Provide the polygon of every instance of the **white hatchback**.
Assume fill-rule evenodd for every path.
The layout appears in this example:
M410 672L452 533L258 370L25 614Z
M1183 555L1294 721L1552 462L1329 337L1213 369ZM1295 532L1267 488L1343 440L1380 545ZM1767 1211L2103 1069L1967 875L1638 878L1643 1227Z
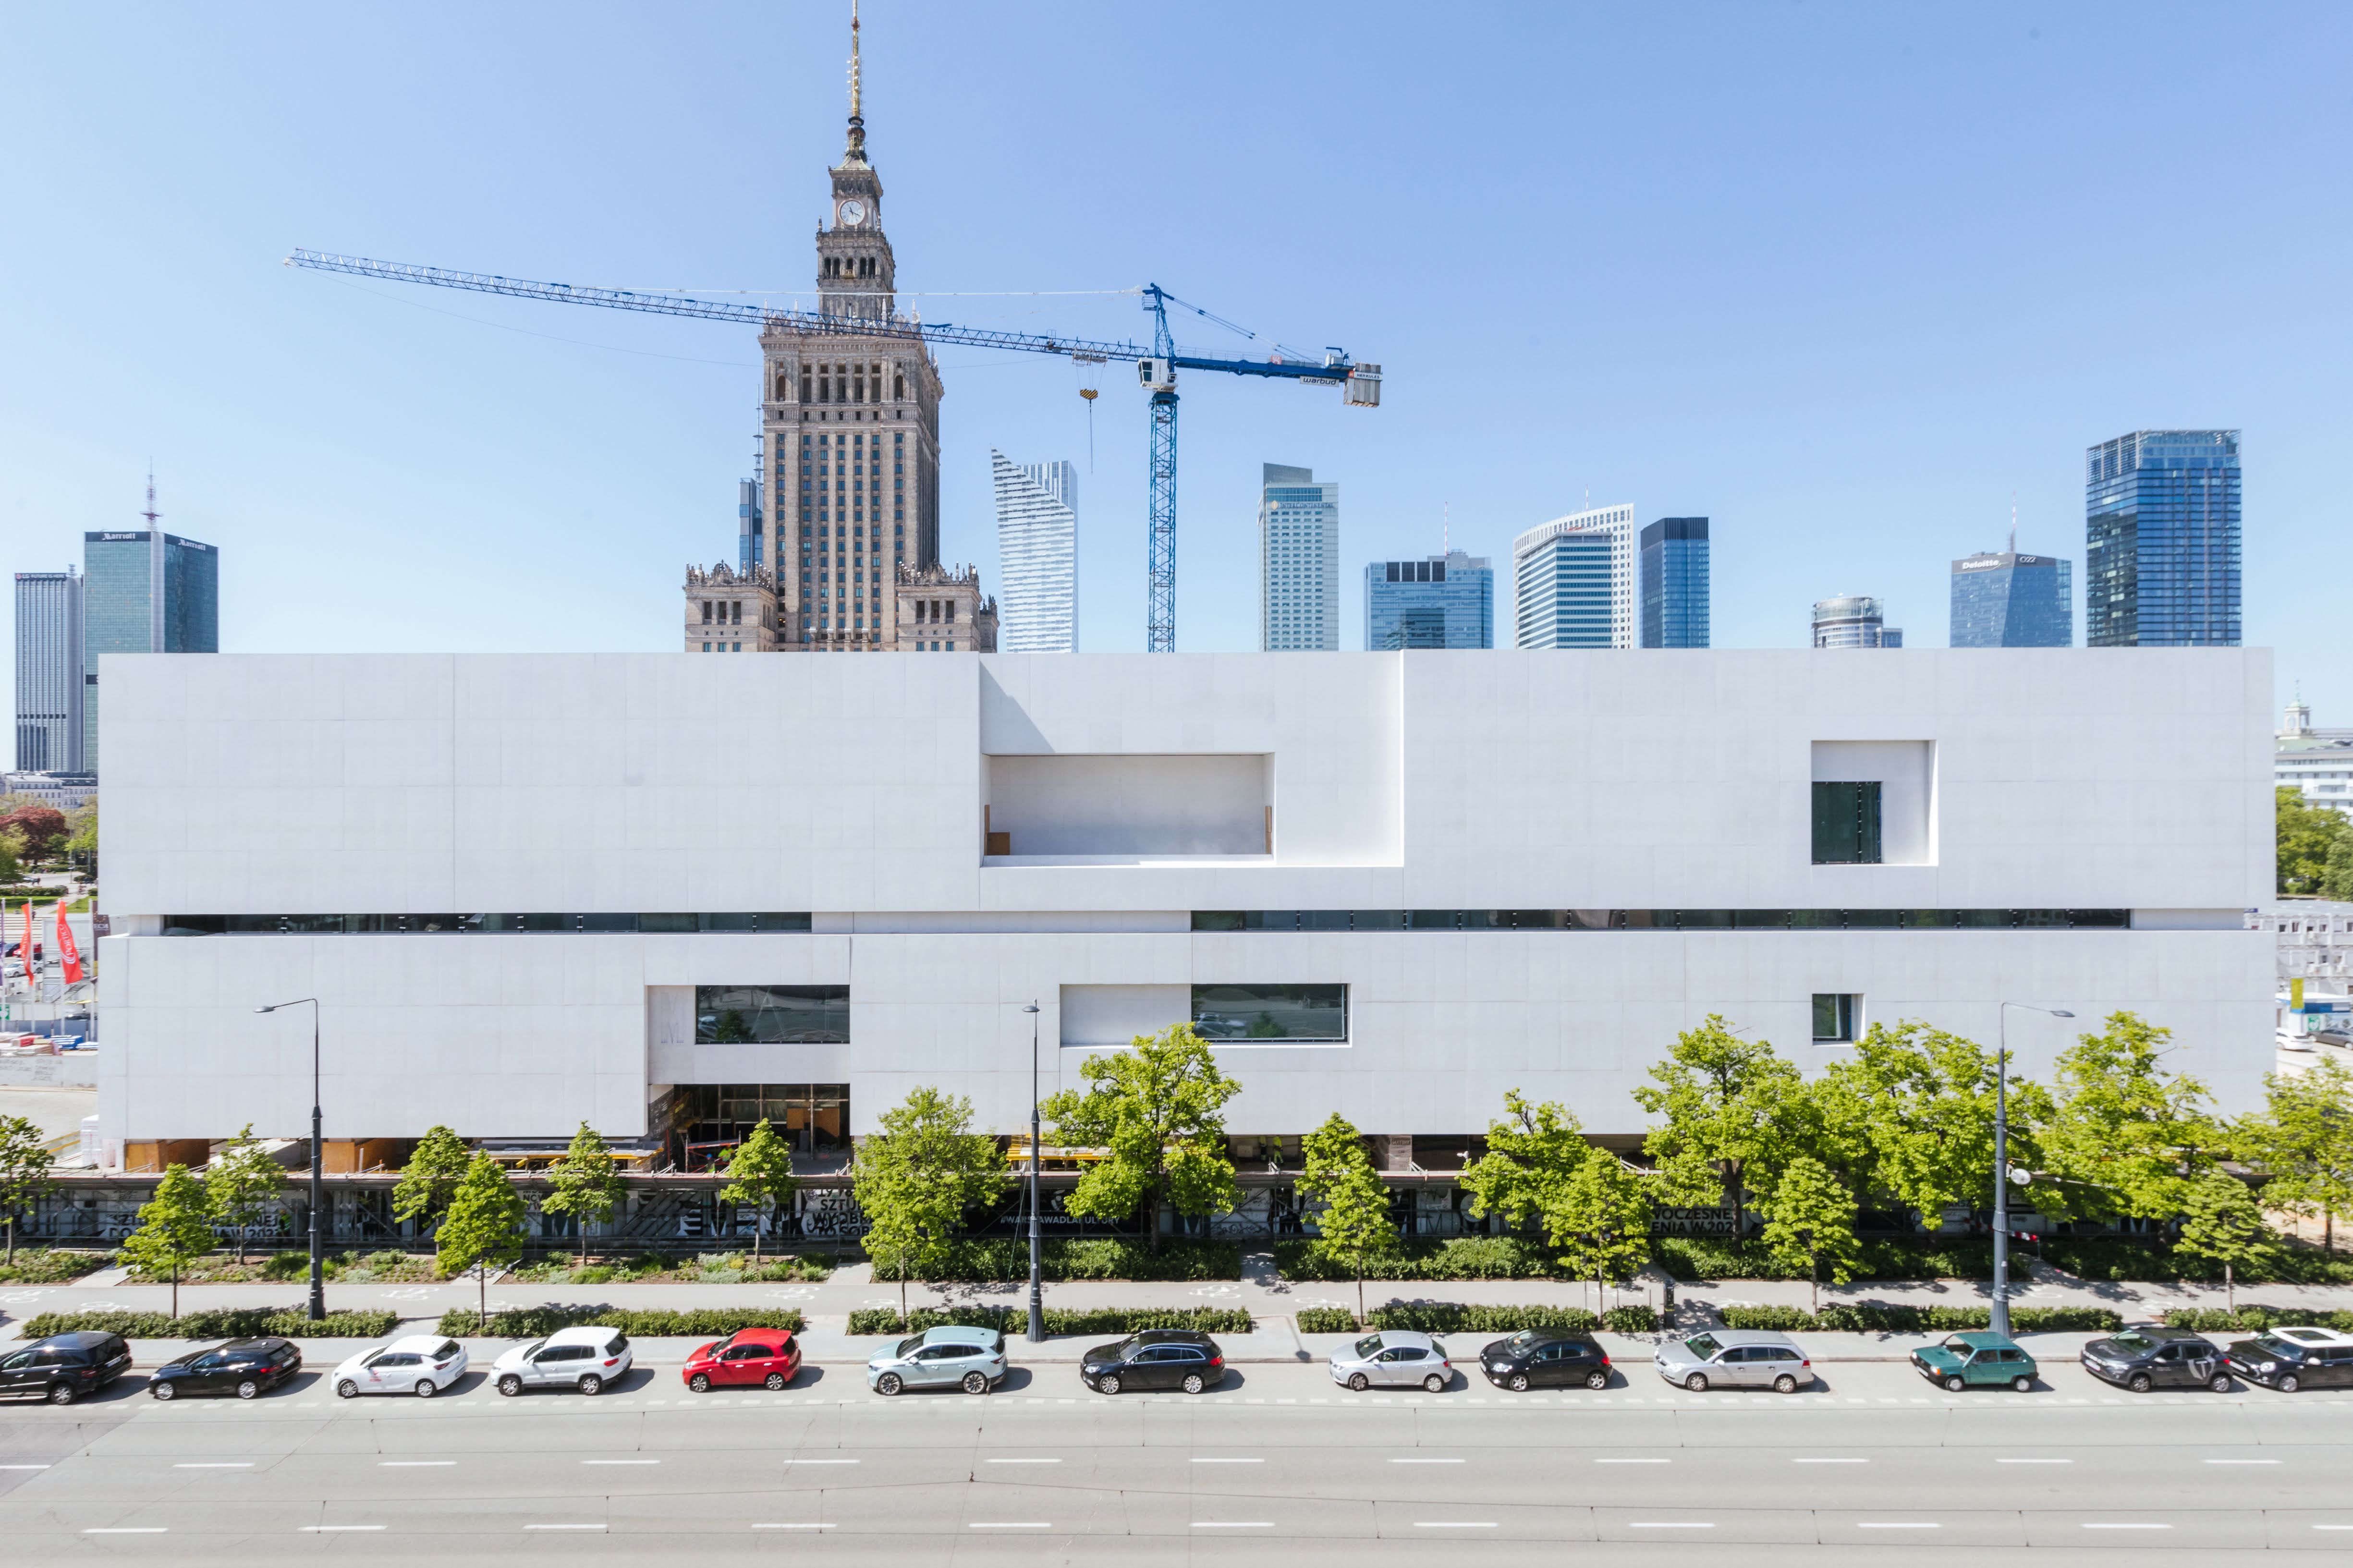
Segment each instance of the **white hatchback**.
M466 1351L456 1341L437 1336L409 1336L352 1356L336 1367L332 1382L335 1393L345 1399L363 1394L398 1393L430 1398L456 1384L468 1370L469 1359Z
M591 1396L629 1371L633 1354L627 1337L618 1328L586 1325L559 1329L545 1338L511 1349L496 1359L491 1373L492 1383L501 1395L515 1396L531 1388L572 1388Z

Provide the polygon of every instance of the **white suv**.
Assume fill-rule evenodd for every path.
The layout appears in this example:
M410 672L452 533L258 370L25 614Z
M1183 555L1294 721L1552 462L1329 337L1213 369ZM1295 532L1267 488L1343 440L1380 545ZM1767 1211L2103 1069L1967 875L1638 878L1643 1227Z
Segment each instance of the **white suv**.
M335 1369L332 1384L338 1396L348 1398L363 1394L400 1393L429 1398L455 1384L468 1371L469 1359L466 1351L453 1340L434 1336L408 1336L349 1357Z
M512 1349L501 1355L493 1364L492 1380L500 1394L514 1397L529 1388L569 1387L592 1396L629 1371L632 1356L629 1342L621 1331L610 1327L584 1325L560 1329L543 1339Z

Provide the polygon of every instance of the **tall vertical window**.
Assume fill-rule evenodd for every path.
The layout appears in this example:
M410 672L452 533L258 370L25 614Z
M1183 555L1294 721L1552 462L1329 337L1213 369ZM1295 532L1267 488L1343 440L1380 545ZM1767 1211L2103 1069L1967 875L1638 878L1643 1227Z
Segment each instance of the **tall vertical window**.
M1815 782L1812 785L1812 860L1814 864L1876 864L1882 861L1882 784L1876 781L1865 782Z

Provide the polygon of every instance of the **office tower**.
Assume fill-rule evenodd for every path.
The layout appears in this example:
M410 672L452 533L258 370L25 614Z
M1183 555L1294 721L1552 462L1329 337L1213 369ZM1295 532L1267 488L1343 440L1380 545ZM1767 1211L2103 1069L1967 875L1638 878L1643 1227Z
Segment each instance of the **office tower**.
M1635 646L1635 548L1630 504L1582 510L1532 528L1514 539L1515 644L1522 647L1630 647Z
M1316 484L1309 468L1266 464L1262 468L1262 497L1260 516L1261 592L1261 648L1267 651L1336 650L1338 647L1338 551L1339 510L1336 483Z
M1369 651L1411 648L1493 648L1493 584L1491 561L1451 550L1445 554L1419 560L1376 562L1366 566L1365 647Z
M16 574L16 721L15 767L25 772L77 773L83 771L83 580L71 567L62 573L19 573Z
M1641 646L1645 648L1710 647L1710 560L1708 518L1662 518L1643 528L1640 537Z
M765 534L761 502L761 481L757 477L739 481L739 547L736 571L748 574L764 564ZM760 466L755 462L755 473Z
M151 488L147 531L85 532L83 605L83 768L100 771L99 737L100 658L109 653L217 653L218 552L213 546L155 530Z
M1816 602L1812 614L1812 646L1818 648L1899 647L1903 645L1901 629L1883 626L1883 602L1874 597L1848 595Z
M2087 454L2086 647L2237 646L2241 640L2241 476L2238 430L2139 431L2089 448Z
M998 646L1006 653L1070 653L1079 648L1075 573L1076 540L1076 477L1074 465L1065 461L1016 466L1000 452L992 450L1003 604Z
M1978 553L1952 562L1949 645L1955 647L2069 647L2073 643L2072 565L2065 560L2011 552Z

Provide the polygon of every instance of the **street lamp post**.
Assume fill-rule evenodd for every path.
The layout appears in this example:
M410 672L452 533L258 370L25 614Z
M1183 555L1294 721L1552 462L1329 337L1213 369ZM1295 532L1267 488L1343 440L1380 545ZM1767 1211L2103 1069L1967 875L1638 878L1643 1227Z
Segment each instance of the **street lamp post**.
M269 1014L285 1007L308 1004L313 1011L313 1102L311 1110L309 1222L310 1281L307 1317L311 1321L322 1321L325 1315L323 1298L323 1258L322 1219L323 1159L320 1078L320 1033L318 999L313 996L256 1008L256 1014Z
M2009 1229L2006 1100L2006 1012L2011 1006L2044 1013L2057 1018L2071 1018L2075 1016L2070 1011L2005 1001L1998 1008L2000 1037L1997 1063L1997 1113L1994 1127L1994 1197L1993 1275L1990 1327L1993 1332L2006 1336L2010 1334L2008 1251Z
M1041 1158L1038 1054L1039 1008L1034 1001L1023 1008L1032 1020L1032 1105L1029 1214L1029 1284L1027 1339L1033 1343L1045 1339L1042 1316L1042 1268L1039 1200L1039 1176Z

